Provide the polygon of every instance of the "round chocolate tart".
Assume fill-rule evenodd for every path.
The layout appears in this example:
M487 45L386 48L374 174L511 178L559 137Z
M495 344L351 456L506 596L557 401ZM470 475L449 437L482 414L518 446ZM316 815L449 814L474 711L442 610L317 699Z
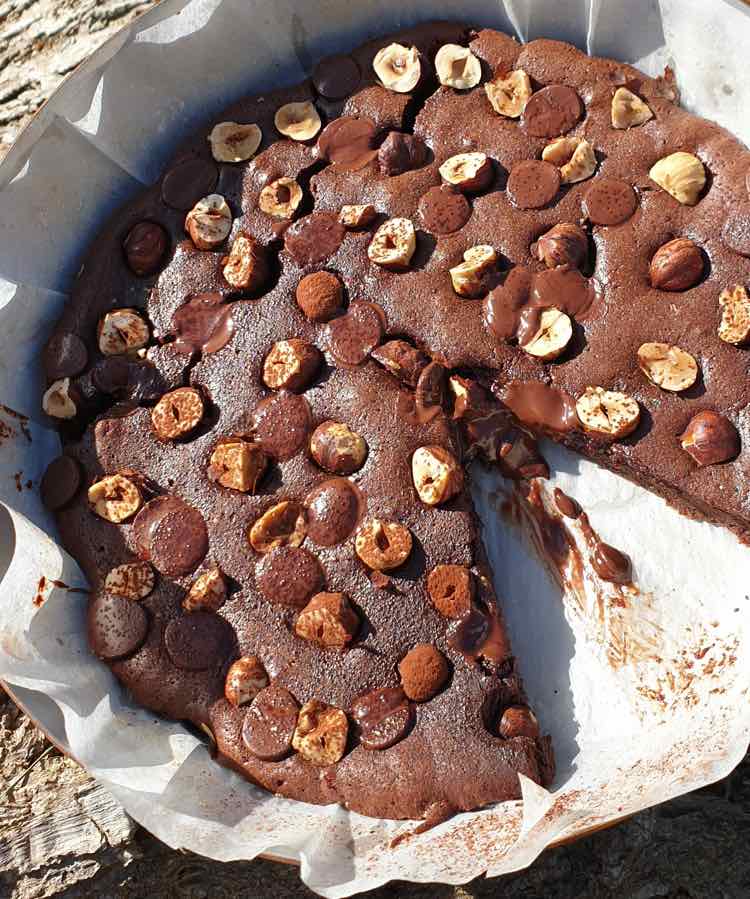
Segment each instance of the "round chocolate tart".
M523 45L496 31L439 23L415 27L319 62L305 83L236 102L180 147L157 183L116 213L87 252L67 306L40 360L48 381L42 407L59 422L64 451L44 477L43 499L56 515L64 543L90 579L89 643L138 703L162 715L210 729L220 761L275 794L386 818L422 818L520 797L519 773L545 786L555 777L552 746L529 706L491 582L469 495L464 461L476 453L521 482L548 474L533 438L544 434L641 483L686 512L749 534L750 308L750 153L725 131L680 109L674 83L546 39ZM602 543L597 571L614 583L630 577L629 559ZM477 62L457 72L434 67L437 52L446 43L467 46ZM581 513L568 498L560 515Z

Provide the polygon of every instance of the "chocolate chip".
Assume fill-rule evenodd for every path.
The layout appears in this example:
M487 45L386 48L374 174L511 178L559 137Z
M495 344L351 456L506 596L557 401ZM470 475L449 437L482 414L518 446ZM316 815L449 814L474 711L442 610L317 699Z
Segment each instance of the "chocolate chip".
M550 85L533 94L525 106L522 118L522 125L529 135L550 138L560 136L570 130L580 119L582 111L581 101L574 89L564 85Z
M309 405L303 397L288 391L283 390L259 402L253 417L255 436L267 454L281 461L290 459L305 446L312 424L312 418Z
M307 511L307 535L315 543L322 546L332 546L343 542L351 535L362 515L362 498L359 490L353 483L344 478L333 478L325 481L312 490L304 501Z
M342 116L329 123L320 134L317 145L319 155L330 162L340 171L355 171L363 168L376 157L378 151L373 148L377 127L371 119Z
M160 496L147 503L138 513L133 524L134 539L141 559L150 560L162 574L171 577L185 575L196 569L208 551L208 536L205 521L199 511L176 497Z
M225 619L213 612L205 611L196 611L171 620L167 624L164 633L164 644L168 655L175 666L184 670L195 671L218 667L224 662L233 650L235 642L235 636L232 627Z
M82 480L81 468L77 461L70 456L62 455L53 460L48 466L41 480L40 487L40 493L43 504L51 511L55 511L67 505L74 497L80 488Z
M161 190L162 199L166 205L181 211L188 211L204 196L211 194L217 183L219 174L217 166L211 161L198 158L191 158L178 163L165 174L162 181Z
M344 226L340 223L336 214L327 212L318 212L306 216L291 225L284 233L285 248L300 266L305 266L324 262L338 250L346 233Z
M429 232L436 235L443 235L455 232L464 226L471 216L471 206L463 194L450 188L436 186L427 191L420 199L418 208L421 221L425 229Z
M556 196L560 187L560 170L550 163L540 160L524 160L513 167L508 178L507 191L509 197L514 206L521 209L539 209L549 204Z
M86 367L88 360L88 352L83 340L71 331L59 331L50 338L43 351L43 364L46 376L51 381L73 376L80 373Z
M262 594L270 602L300 609L304 607L311 596L323 589L324 583L324 575L318 560L311 552L299 547L285 546L276 549L265 555L256 568L256 583Z
M123 247L127 263L131 270L138 276L147 276L153 274L159 269L168 249L169 241L166 229L157 223L146 221L135 224L127 235L123 243Z
M133 522L133 535L136 551L141 559L147 561L151 559L151 539L154 528L168 511L180 510L184 505L182 501L176 497L165 495L156 497L148 502L140 509Z
M596 178L590 185L584 194L583 205L585 213L592 223L603 226L620 224L632 216L638 205L637 197L632 187L624 181L618 179Z
M247 710L243 724L242 733L243 742L249 751L258 758L268 761L278 761L288 754L291 748L293 735L297 725L299 705L290 692L277 685L270 685L258 693Z
M446 381L446 370L439 362L430 362L421 373L416 386L415 395L415 407L417 416L420 421L425 422L430 420L440 413L444 400Z
M334 100L342 99L353 93L359 85L361 78L360 68L351 56L345 55L335 55L320 60L312 72L312 83L319 94L327 99Z
M376 689L356 699L351 708L352 716L359 725L361 743L364 748L372 750L384 750L398 742L408 734L414 721L414 708L408 701L402 689L398 687Z
M149 362L130 359L125 356L113 356L99 360L91 371L91 380L96 389L102 393L135 402L149 402L159 398L165 391L166 385L160 372Z
M423 165L427 158L427 148L421 139L414 135L398 132L390 131L378 150L378 161L381 174L388 176L395 176L419 167Z
M144 644L148 631L148 618L143 606L139 603L123 597L101 594L92 601L88 608L88 641L93 652L97 657L109 661L123 658L133 654Z
M327 328L327 343L328 349L335 362L344 367L354 367L364 362L372 351L381 341L386 329L385 315L381 308L373 303L359 302L351 305L346 314L330 322Z

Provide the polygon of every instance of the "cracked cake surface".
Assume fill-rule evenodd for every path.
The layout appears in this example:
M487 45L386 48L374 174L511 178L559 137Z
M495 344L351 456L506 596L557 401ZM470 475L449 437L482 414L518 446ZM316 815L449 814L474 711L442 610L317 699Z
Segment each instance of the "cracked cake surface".
M523 482L548 474L532 435L545 434L656 491L683 511L748 533L747 344L750 340L750 153L726 131L679 108L674 83L547 39L522 45L500 32L431 22L320 61L305 83L241 100L216 116L177 150L158 182L115 214L90 249L42 361L49 382L42 405L59 423L64 452L45 476L43 499L55 512L64 542L92 583L87 630L91 647L141 705L209 730L219 760L273 793L389 818L431 818L520 796L519 773L547 786L555 776L552 748L528 704L494 591L470 500L465 462L476 454Z

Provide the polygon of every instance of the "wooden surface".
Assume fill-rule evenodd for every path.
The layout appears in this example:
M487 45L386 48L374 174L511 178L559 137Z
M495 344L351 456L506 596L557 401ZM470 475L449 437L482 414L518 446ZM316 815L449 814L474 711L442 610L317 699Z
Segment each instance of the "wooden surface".
M314 895L300 884L296 867L259 859L250 863L216 863L169 849L134 824L109 794L91 780L81 768L55 750L0 689L0 899L160 899L164 897L210 897L214 899L281 899ZM461 888L432 885L392 884L368 894L371 899L455 899L466 897L520 899L750 899L750 764L747 760L725 782L642 813L609 830L546 852L531 869L500 880L479 879ZM0 158L25 122L69 71L120 27L154 3L147 0L0 0Z

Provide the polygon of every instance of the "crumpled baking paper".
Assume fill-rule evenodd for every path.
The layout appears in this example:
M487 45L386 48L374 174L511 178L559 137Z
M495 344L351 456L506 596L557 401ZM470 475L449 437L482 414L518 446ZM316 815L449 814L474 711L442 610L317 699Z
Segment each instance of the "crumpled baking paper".
M394 879L461 883L481 873L501 874L527 867L546 846L723 777L741 760L748 743L750 650L747 581L749 550L722 529L686 520L653 495L556 447L544 447L555 474L542 494L558 486L579 499L601 537L632 556L638 590L624 598L585 570L580 578L553 577L538 558L527 525L510 525L500 510L519 509L503 479L478 467L474 473L474 490L514 646L532 703L555 745L559 773L549 792L523 779L523 800L460 816L390 849L389 842L412 825L366 818L337 807L318 807L271 796L211 762L206 745L182 727L131 705L106 668L89 656L84 637L85 596L67 588L86 586L76 563L56 544L54 524L40 503L37 488L47 462L58 453L58 438L39 408L43 387L37 355L63 304L83 249L114 207L158 176L162 164L181 135L243 93L298 80L319 55L421 20L457 17L456 3L247 0L167 0L106 43L57 90L0 166L0 673L43 728L118 797L132 816L168 844L222 860L249 859L262 852L300 861L302 880L321 895L339 898ZM594 52L634 62L656 75L666 63L675 68L686 104L750 139L746 50L750 43L750 15L740 0L707 4L694 0L582 0L480 2L461 3L460 18L518 34L566 38Z

